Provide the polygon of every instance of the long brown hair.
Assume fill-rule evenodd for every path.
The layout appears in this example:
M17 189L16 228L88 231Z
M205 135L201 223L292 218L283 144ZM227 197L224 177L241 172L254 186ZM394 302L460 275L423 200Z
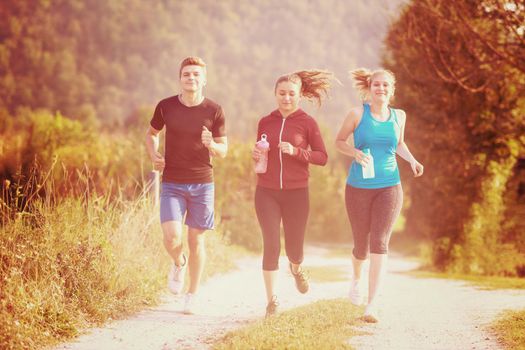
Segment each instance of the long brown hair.
M380 69L372 70L365 68L359 68L349 72L353 81L353 85L359 93L361 99L364 101L368 100L370 96L370 89L374 76L381 74L387 75L391 78L392 84L392 96L394 95L395 89L395 85L396 81L394 73L392 71L385 69Z
M331 88L331 81L336 79L332 72L321 70L303 70L284 75L278 78L275 84L274 92L276 91L279 83L287 81L300 85L300 91L301 95L308 99L316 100L319 106L321 105L323 99L328 96L329 89Z

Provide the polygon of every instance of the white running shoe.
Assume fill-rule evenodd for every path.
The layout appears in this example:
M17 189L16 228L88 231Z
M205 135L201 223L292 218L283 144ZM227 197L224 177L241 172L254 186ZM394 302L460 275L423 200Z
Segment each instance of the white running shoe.
M184 302L184 306L183 313L189 315L193 315L195 310L195 301L196 297L195 294L190 293L186 293L188 294L185 294Z
M171 269L168 275L168 288L172 293L177 295L181 294L182 290L184 286L184 281L185 273L187 265L187 259L183 254L184 260L184 265L180 266L173 264Z
M372 323L377 323L379 319L378 318L378 309L377 305L373 303L374 304L368 304L365 309L365 311L363 315L363 319L365 322Z
M358 306L364 303L364 295L361 287L360 280L356 280L352 279L351 282L351 286L349 296L350 300L353 304Z

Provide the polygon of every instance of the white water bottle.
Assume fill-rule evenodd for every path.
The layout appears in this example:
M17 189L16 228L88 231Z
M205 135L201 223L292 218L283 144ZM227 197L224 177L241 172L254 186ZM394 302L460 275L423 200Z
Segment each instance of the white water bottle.
M261 155L255 165L255 172L258 173L266 173L267 168L268 156L269 147L269 143L267 140L267 136L266 134L262 134L260 139L256 144L256 148L260 150L261 151Z
M366 148L361 151L368 157L368 163L366 166L362 166L362 171L364 180L365 179L370 179L375 178L374 161L369 148Z

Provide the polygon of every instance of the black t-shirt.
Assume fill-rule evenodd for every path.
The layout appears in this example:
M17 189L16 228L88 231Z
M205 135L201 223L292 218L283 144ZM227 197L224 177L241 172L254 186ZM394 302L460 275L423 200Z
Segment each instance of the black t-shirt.
M213 137L220 137L225 136L225 119L222 107L208 98L204 98L203 102L196 106L189 107L182 104L177 95L165 99L159 102L150 123L153 128L160 131L166 125L165 152L165 168L163 174L163 182L182 183L208 183L213 182L213 175L210 152L201 142L202 125L212 132Z

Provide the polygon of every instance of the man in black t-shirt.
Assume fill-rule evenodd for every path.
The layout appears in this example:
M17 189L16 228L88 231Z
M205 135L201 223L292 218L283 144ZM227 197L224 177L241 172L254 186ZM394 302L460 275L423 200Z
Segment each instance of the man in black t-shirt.
M161 100L156 107L146 137L146 148L156 170L163 171L160 204L160 213L165 247L174 262L168 277L168 288L175 294L181 294L183 288L185 270L189 265L190 285L185 296L184 313L193 313L193 307L205 260L204 232L214 227L214 189L212 165L211 160L212 156L225 157L227 152L227 140L225 130L225 118L221 106L203 96L203 88L206 83L206 66L203 60L197 57L188 57L182 61L179 73L181 88L181 94ZM188 227L188 239L189 253L188 258L183 254L182 235L183 229L182 222L185 215L185 223ZM158 134L166 126L165 149L165 158L158 150Z

